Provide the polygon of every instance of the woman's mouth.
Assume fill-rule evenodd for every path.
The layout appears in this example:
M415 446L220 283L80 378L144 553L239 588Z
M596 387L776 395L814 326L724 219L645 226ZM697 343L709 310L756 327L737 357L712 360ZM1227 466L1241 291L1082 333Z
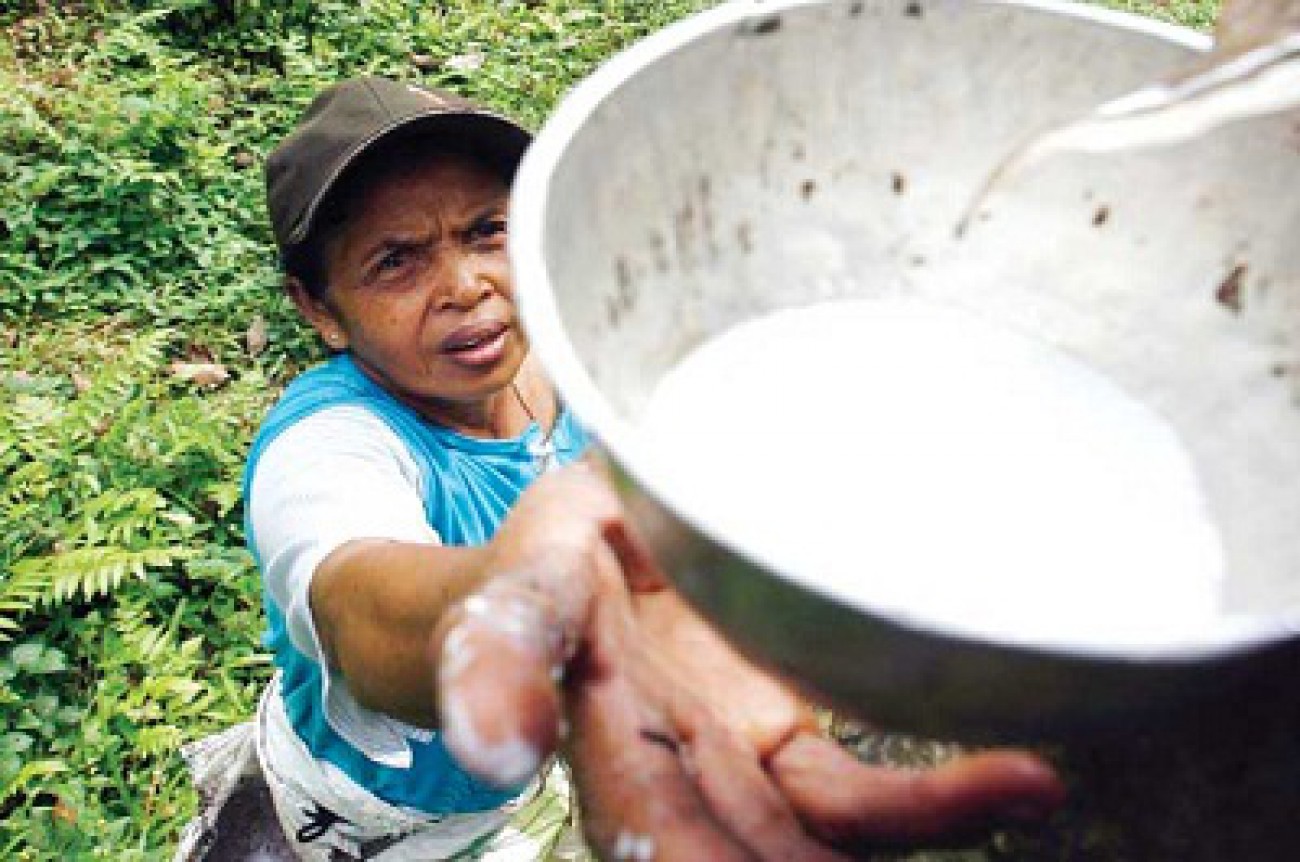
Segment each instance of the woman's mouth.
M497 362L504 355L509 327L503 323L494 323L469 324L459 327L451 332L440 344L441 352L456 362L468 366L482 366Z

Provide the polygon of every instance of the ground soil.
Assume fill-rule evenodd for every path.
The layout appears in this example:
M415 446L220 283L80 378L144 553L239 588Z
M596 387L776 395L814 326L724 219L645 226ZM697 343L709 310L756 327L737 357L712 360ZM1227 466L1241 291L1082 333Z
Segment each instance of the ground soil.
M991 840L962 851L941 851L884 857L909 862L1257 862L1294 862L1300 858L1300 669L1282 680L1158 719L1138 719L1095 735L1041 748L1042 753L1058 765L1071 788L1066 808L1041 828L996 834ZM848 722L836 722L835 733L867 761L919 766L940 762L960 752L959 746L870 731Z

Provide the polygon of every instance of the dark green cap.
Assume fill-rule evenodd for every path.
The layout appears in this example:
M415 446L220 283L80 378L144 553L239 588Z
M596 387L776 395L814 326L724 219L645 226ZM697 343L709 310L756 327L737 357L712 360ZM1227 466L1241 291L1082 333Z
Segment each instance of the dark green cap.
M282 254L309 236L319 206L346 169L374 146L399 134L417 132L438 137L443 135L512 176L530 140L530 134L516 123L454 94L379 77L363 77L333 85L315 98L292 133L269 155L266 165L267 203L275 238Z

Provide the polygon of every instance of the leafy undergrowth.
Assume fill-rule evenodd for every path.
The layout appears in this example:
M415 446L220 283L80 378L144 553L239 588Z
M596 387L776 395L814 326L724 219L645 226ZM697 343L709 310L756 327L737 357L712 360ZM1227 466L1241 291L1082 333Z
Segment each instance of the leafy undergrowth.
M319 355L276 288L277 269L262 206L261 159L315 92L331 81L363 71L413 79L459 91L538 125L564 90L617 48L711 0L462 0L458 2L254 0L16 0L0 10L0 321L0 730L0 859L163 858L196 804L175 750L179 744L248 717L269 667L257 644L261 625L257 577L243 548L238 482L242 457L254 427L283 381ZM1117 3L1203 26L1211 17L1213 2Z
M242 457L256 423L287 376L319 356L277 291L278 275L262 202L261 159L325 83L365 71L421 80L475 97L536 125L566 88L617 47L705 3L519 3L305 2L119 0L79 4L32 2L0 9L0 176L0 571L0 859L165 858L196 802L176 753L179 744L247 718L270 668L258 642L262 626L257 578L243 544L238 486Z
M1178 24L1204 30L1210 30L1216 18L1220 4L1219 0L1106 0L1103 4L1120 10L1145 15Z

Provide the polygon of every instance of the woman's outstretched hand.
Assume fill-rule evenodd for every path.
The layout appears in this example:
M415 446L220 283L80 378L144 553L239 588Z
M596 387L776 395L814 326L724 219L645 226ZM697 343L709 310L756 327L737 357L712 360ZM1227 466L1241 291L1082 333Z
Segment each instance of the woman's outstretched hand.
M587 839L605 858L675 860L825 860L853 858L854 852L884 846L943 843L1003 823L1043 817L1061 802L1064 790L1052 770L1031 755L1014 752L979 753L927 772L865 766L818 733L809 708L786 688L742 659L667 586L626 529L617 500L595 471L581 465L547 476L530 489L501 530L501 572L453 612L435 638L444 739L466 768L501 784L515 784L532 774L547 753L562 745L573 767Z

